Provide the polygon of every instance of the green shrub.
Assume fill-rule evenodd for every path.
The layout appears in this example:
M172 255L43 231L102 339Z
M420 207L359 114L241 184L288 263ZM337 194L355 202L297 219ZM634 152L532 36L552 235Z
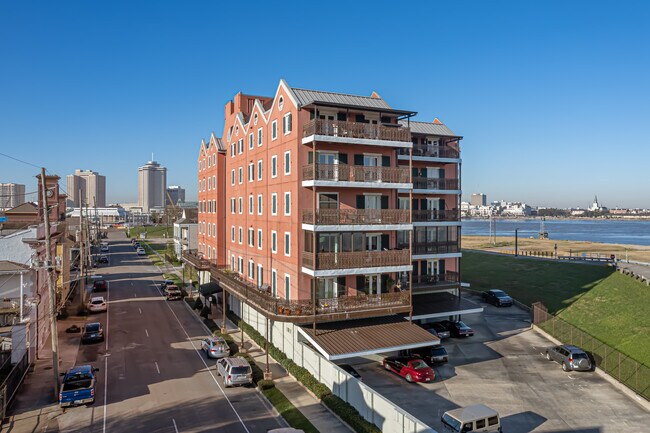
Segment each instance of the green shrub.
M264 379L257 382L258 388L263 391L275 387L275 384L273 380L264 380Z
M373 424L364 419L357 410L340 398L332 394L325 396L321 401L344 421L350 425L357 433L380 433L380 430Z

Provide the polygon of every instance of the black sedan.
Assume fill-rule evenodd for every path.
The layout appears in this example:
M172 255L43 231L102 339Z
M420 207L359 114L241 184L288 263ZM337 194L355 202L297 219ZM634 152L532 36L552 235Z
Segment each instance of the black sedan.
M351 365L347 364L341 364L337 366L352 376L360 381L364 381L363 380L361 376Z
M513 305L513 299L503 291L498 289L492 289L482 293L483 300L498 307L508 307Z
M435 322L433 323L429 323L422 325L428 331L437 336L442 340L450 337L451 335L449 331L439 322Z
M451 335L454 337L468 337L474 335L474 331L467 325L463 322L459 320L457 321L452 321L447 320L440 322L446 329L450 331Z
M104 341L104 331L101 323L97 322L92 322L84 325L82 334L81 339L82 344Z
M417 356L423 359L429 366L433 366L436 364L444 363L448 362L448 353L443 346L435 345L437 346L433 346L423 347L411 349L400 351L400 356Z

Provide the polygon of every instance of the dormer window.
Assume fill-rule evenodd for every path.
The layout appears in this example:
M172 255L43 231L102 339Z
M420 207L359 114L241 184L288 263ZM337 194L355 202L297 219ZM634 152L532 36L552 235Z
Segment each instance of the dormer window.
M235 135L238 136L239 130L238 124L235 128Z
M284 100L283 96L280 96L279 100L278 101L278 109L281 110L283 109L284 104Z
M257 125L258 121L258 115L256 112L254 115L254 125Z

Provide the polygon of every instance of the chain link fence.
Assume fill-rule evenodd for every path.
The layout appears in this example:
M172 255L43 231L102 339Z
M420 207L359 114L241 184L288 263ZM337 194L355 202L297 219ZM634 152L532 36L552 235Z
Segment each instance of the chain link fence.
M548 312L546 307L542 303L538 302L532 305L533 323L546 332L565 344L578 346L590 354L596 366L646 399L650 401L650 367L635 360L558 317Z

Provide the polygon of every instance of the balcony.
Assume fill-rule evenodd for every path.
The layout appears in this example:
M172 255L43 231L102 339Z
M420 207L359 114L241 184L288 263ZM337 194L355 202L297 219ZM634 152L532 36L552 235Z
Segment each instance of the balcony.
M413 255L445 254L454 253L460 253L460 246L458 241L440 241L436 242L434 241L432 242L414 242L412 247Z
M351 143L405 147L412 147L410 128L401 125L373 124L368 123L318 119L313 119L306 124L303 129L303 144L314 140L347 143Z
M386 188L411 188L409 168L399 167L359 166L352 166L344 164L316 164L315 169L313 164L303 165L303 187L320 186Z
M218 281L223 288L270 319L283 322L304 323L329 321L380 316L410 312L410 297L408 291L395 292L372 295L363 294L355 296L341 296L337 298L319 299L315 302L311 299L301 300L286 300L273 297L267 286L258 287L253 283L245 280L237 273L224 268L212 267L212 277Z
M396 209L316 209L315 224L320 225L346 226L351 225L406 225L410 224L410 213L408 210ZM314 213L312 209L303 209L302 218L303 224L314 224Z
M434 209L430 210L413 210L413 223L440 222L453 222L460 221L460 214L457 209L443 210L437 210Z
M436 178L418 177L413 177L413 190L427 190L450 191L459 191L459 179Z
M302 252L302 264L304 268L310 269L316 271L343 270L387 267L404 266L411 266L410 250L406 249L400 249L398 250L370 251L340 252L323 252L315 254L311 252ZM352 274L352 272L346 272L343 274Z
M200 270L210 270L210 263L208 260L204 259L202 255L199 255L197 250L184 250L182 253L182 259L186 262L192 265L195 269Z
M457 149L450 146L430 146L419 144L414 144L412 150L413 157L439 158L444 159L460 159L460 151ZM409 149L398 149L398 155L403 157L399 159L408 159L403 156L409 157Z
M458 287L460 281L458 272L448 271L447 272L433 275L412 275L412 287L413 293L423 293L432 289L445 289L453 287ZM402 282L402 287L408 287L408 280Z

